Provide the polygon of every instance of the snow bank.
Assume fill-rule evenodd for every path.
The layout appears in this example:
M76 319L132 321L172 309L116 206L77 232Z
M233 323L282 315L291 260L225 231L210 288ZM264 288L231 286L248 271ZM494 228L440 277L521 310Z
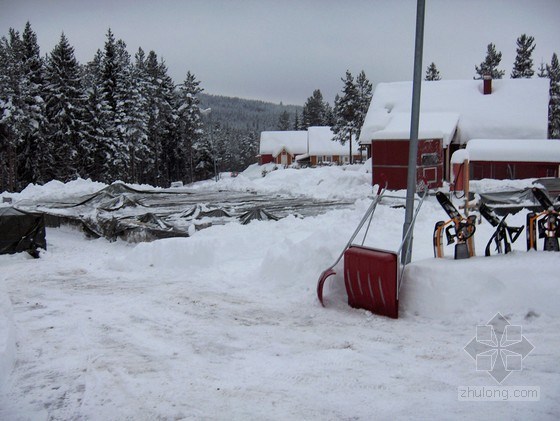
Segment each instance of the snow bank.
M404 284L401 302L403 311L411 316L417 316L445 320L467 318L471 320L478 314L491 315L499 311L505 315L515 315L522 319L533 314L556 318L560 317L558 285L558 276L554 268L559 261L556 253L516 251L506 255L497 255L490 257L479 257L457 261L449 259L428 259L413 263L407 268L406 279L410 280Z
M370 195L372 191L370 170L372 162L368 160L365 164L297 169L278 167L272 164L268 164L263 166L253 165L236 177L221 178L218 182L207 181L188 186L197 189L255 191L259 193L276 194L305 195L311 198L324 199L358 199Z
M26 188L19 193L2 193L3 196L11 197L18 200L23 200L34 199L32 200L47 199L53 201L69 197L70 196L92 194L108 186L106 184L99 182L94 182L89 179L86 180L79 178L78 179L65 183L55 180L49 182L44 185L29 184Z
M14 365L15 361L16 344L15 337L15 329L13 319L12 305L2 282L0 285L0 389L2 388L3 384L6 380Z

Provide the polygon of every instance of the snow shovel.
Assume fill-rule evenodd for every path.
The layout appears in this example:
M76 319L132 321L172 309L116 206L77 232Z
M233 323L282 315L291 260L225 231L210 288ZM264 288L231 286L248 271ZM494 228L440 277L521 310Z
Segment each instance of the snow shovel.
M323 290L324 284L328 277L337 273L334 269L343 257L347 249L352 245L353 241L369 217L370 222L377 205L381 200L386 190L386 186L382 188L380 186L377 195L365 213L358 226L347 243L339 256L333 264L323 271L319 278L317 286L317 295L320 302L323 307L325 306L323 300Z

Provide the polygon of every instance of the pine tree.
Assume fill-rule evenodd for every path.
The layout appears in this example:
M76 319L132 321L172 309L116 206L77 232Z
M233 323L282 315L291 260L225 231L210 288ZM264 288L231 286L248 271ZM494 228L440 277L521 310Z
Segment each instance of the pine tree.
M439 71L436 66L434 62L432 62L427 68L425 76L425 81L436 81L441 80L440 72Z
M3 37L0 43L0 155L2 190L15 191L18 187L17 160L17 148L22 135L25 131L24 106L21 99L21 80L23 56L23 44L19 32L10 27L8 38Z
M349 70L346 70L346 77L342 79L344 85L342 91L342 96L337 95L335 99L335 105L334 109L335 119L335 124L331 127L334 134L333 141L338 141L343 145L348 141L349 147L349 159L351 164L353 159L352 152L352 139L360 129L359 123L360 107L358 90L354 82L354 79Z
M547 67L547 71L550 81L549 117L548 137L552 139L560 139L560 66L557 55L555 52L552 57L551 64Z
M128 110L127 136L129 155L129 172L128 179L135 183L139 183L141 179L142 169L145 158L149 152L147 144L148 136L148 120L149 122L148 99L148 76L145 67L145 53L140 47L135 56L135 62L133 66L130 66L130 100Z
M324 119L322 125L326 126L330 126L334 125L335 121L334 110L327 101L324 104Z
M356 124L358 129L355 136L359 137L360 133L366 117L371 101L372 97L373 85L367 78L364 71L362 70L356 79L356 87L358 94L358 101L359 105L358 110L358 115Z
M175 172L175 179L187 180L192 183L194 179L195 160L193 147L200 142L200 140L203 135L203 125L201 117L200 102L198 96L203 90L200 86L200 82L189 70L183 83L179 88L177 116L178 116L178 142L176 146L176 154L179 158Z
M42 184L47 181L45 171L45 162L49 161L49 151L43 141L45 126L45 103L43 98L44 82L44 63L41 57L36 35L28 21L22 35L22 56L20 80L21 85L20 94L23 107L23 129L18 147L18 180L21 187L31 183L38 183Z
M282 131L288 131L290 128L290 118L289 114L286 110L282 112L279 117L277 126L277 130Z
M193 144L194 162L195 162L194 173L195 180L205 180L211 178L212 176L216 176L218 161L216 144L219 140L221 133L221 128L219 123L211 123L208 126L208 130Z
M548 77L547 68L547 64L543 63L545 62L541 60L541 62L539 66L537 76L540 78L546 78Z
M146 182L159 186L168 185L170 177L169 170L170 160L174 160L174 145L176 141L175 137L177 128L176 124L177 118L174 105L174 84L169 76L164 62L159 63L155 52L150 51L146 60L145 66L148 77L148 131L147 143L150 153L148 164L146 168Z
M485 59L479 66L475 66L475 70L477 75L473 79L482 79L486 76L489 76L493 79L501 79L505 75L505 71L498 69L502 56L502 52L497 52L494 44L490 43L487 47L487 54Z
M78 177L77 164L77 150L83 134L83 115L84 109L79 65L74 55L74 51L63 32L58 43L48 57L46 69L46 113L48 121L46 140L53 152L53 161L47 164L49 173L52 177L64 182Z
M297 110L296 110L294 119L294 123L293 130L300 130L300 125L299 114Z
M127 125L127 113L130 106L130 57L126 51L126 46L122 40L116 41L110 28L107 33L101 69L101 89L103 101L107 106L102 109L106 114L102 118L105 124L106 143L101 146L104 152L105 161L100 163L102 170L102 181L110 183L116 180L129 178L126 169L130 160L128 152Z
M144 99L141 93L133 64L132 64L130 55L126 49L126 44L120 38L116 43L116 48L117 68L116 79L117 83L115 91L117 102L116 114L115 114L118 139L118 162L117 176L128 181L137 181L135 153L131 153L131 149L135 150L140 148L147 131L147 126L143 120Z
M533 61L531 56L536 46L534 43L534 37L523 34L517 38L517 53L513 68L511 75L511 78L531 78L534 74L533 65Z
M84 121L85 125L84 138L79 146L79 165L81 177L89 177L95 180L103 181L108 180L105 173L106 168L105 165L111 158L106 148L110 141L107 131L111 114L110 108L104 97L102 89L103 81L103 52L98 50L92 61L88 63L83 67L82 78L84 88L85 104Z
M304 105L303 110L302 121L301 125L304 130L312 126L323 126L328 125L327 105L323 99L322 92L318 89L313 92L312 96L307 99Z

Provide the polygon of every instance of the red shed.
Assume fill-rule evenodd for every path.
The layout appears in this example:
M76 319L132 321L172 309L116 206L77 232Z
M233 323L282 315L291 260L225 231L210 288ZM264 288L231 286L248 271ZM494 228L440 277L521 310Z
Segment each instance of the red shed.
M512 179L558 177L560 162L560 140L554 139L471 139L465 148L469 162L470 180L479 180L484 178L501 179Z
M307 131L266 131L261 133L259 152L259 164L261 165L273 162L277 164L286 165L291 165L297 156L306 153L307 149L308 136Z
M371 147L373 183L378 184L385 178L388 183L388 189L405 189L407 185L408 157L410 128L410 113L393 113L384 129L376 131L372 136ZM453 113L423 113L420 117L420 122L417 161L417 180L424 179L428 182L430 188L442 187L444 176L444 146L448 145L455 133L458 119L458 115Z

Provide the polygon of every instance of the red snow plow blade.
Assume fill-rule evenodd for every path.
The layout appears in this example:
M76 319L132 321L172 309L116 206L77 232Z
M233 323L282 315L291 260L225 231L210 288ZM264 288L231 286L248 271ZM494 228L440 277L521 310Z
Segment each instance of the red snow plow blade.
M386 188L380 189L378 191L377 195L367 210L359 224L341 253L335 262L331 266L324 270L319 278L317 286L317 295L320 302L323 307L325 306L323 300L323 288L326 281L329 276L336 274L335 267L345 255L347 249L351 246L353 241L365 223L372 217L378 204L382 198ZM367 229L366 234L367 236Z
M400 267L397 253L393 252L359 246L352 246L346 250L344 257L344 279L348 297L348 303L351 307L368 310L375 314L398 319L398 272Z
M320 302L323 307L325 306L323 300L323 290L324 284L328 277L337 273L335 271L333 268L327 268L321 275L318 282L317 287L317 295Z
M324 284L329 277L336 273L335 268L344 256L344 278L348 299L348 304L352 307L368 310L375 314L398 319L398 297L402 279L401 275L404 271L404 265L401 265L401 256L405 242L411 234L419 211L429 190L425 189L413 216L412 221L404 235L401 244L396 252L372 248L363 246L364 241L359 245L354 245L353 241L367 220L371 220L376 207L383 196L385 188L377 196L370 206L344 249L334 264L324 270L319 278L317 286L317 295L320 302L324 307L323 292ZM403 258L403 262L409 260ZM367 233L367 228L364 239Z

